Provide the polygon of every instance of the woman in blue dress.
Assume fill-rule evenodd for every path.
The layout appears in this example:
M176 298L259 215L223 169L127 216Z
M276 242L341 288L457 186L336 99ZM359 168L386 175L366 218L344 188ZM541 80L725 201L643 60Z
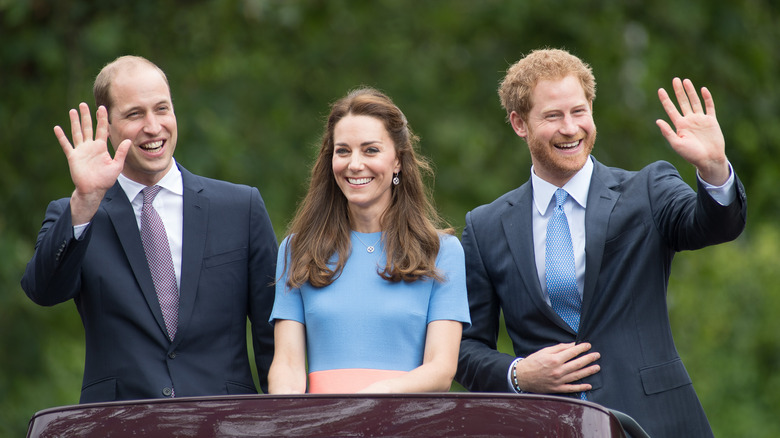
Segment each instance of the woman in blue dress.
M275 353L269 374L270 393L428 392L449 390L456 369L463 324L470 324L465 279L465 265L462 247L450 228L442 228L423 181L423 174L432 172L428 163L414 152L418 139L412 132L403 113L386 95L369 87L353 91L332 105L317 160L313 166L308 193L300 205L279 250L275 305L270 319L275 326Z

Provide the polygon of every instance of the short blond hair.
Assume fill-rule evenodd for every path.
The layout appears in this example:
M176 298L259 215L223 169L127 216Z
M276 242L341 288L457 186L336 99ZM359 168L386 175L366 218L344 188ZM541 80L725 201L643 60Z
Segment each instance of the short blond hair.
M502 106L507 111L507 118L514 111L525 121L533 105L531 98L534 87L542 80L557 80L572 75L578 79L584 90L586 98L591 104L595 98L596 88L595 78L590 66L579 58L562 49L539 49L533 51L509 67L506 74L499 87L498 92Z

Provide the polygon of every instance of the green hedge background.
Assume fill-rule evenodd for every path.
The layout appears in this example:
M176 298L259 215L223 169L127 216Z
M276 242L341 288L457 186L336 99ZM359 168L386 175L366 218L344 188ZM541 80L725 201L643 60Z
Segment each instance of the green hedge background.
M170 78L180 131L176 159L194 173L257 186L263 194L280 240L302 194L329 104L357 85L371 85L386 91L404 111L421 140L422 153L435 162L434 199L443 216L461 232L465 213L526 181L531 163L525 144L510 131L495 90L507 67L531 49L547 46L566 48L592 64L598 85L594 111L600 135L594 153L603 163L635 170L659 158L674 163L691 185L696 173L664 141L653 121L665 116L655 90L670 87L673 76L687 77L712 90L731 162L748 189L749 225L738 241L677 256L668 297L676 341L717 436L780 436L780 319L777 253L780 237L775 218L780 204L774 193L780 183L780 100L780 9L774 0L710 1L706 0L540 1L484 0L226 0L172 1L0 0L0 353L0 436L21 437L34 411L78 401L83 363L83 330L72 302L46 309L32 304L18 285L49 200L69 195L73 188L65 159L51 130L57 124L68 126L67 110L84 100L92 105L91 84L100 67L122 54L141 54L161 66Z

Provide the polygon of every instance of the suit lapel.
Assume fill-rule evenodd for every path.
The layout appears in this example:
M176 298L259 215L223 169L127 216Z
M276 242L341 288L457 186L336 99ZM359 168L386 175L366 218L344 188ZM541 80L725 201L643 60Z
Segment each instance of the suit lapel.
M589 190L585 217L586 239L585 251L586 255L586 269L583 294L583 300L580 332L587 330L589 309L594 298L596 284L599 277L609 221L614 207L620 196L620 192L612 190L617 184L607 168L594 159L594 169Z
M518 189L517 196L509 201L510 206L502 215L501 219L504 233L524 287L539 310L558 325L567 329L572 330L552 309L545 300L539 280L534 251L533 224L533 196L532 183L529 181Z
M134 276L154 317L163 333L167 333L162 313L143 247L136 217L131 204L118 182L106 194L103 207L113 225L121 245L124 251Z
M204 188L201 181L183 167L179 166L183 181L183 224L182 257L179 315L179 326L178 333L186 334L188 325L190 323L198 289L198 283L202 268L208 223L209 199L203 194ZM177 336L174 340L174 344L178 343L183 336Z

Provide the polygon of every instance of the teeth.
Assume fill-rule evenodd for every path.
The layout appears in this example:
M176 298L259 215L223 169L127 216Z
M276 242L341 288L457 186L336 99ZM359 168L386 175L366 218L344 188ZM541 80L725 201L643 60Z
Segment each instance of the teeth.
M148 150L156 149L162 146L163 142L164 141L160 140L154 142L148 143L141 146L141 148Z
M579 144L579 140L570 143L566 143L558 144L557 147L562 148L571 148L575 147Z
M350 184L359 185L365 184L369 183L372 179L373 178L366 177L364 178L347 178L347 179Z

